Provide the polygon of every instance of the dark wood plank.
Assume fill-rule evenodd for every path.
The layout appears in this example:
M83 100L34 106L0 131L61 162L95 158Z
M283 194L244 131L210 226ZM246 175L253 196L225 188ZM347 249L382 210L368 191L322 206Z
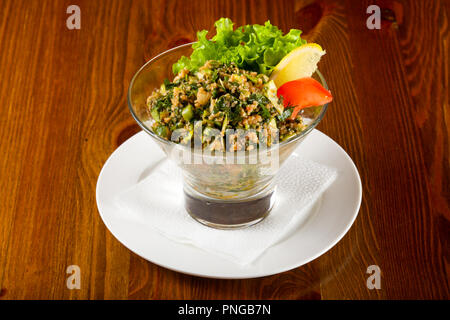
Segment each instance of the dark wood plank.
M354 66L352 70L358 92L360 106L365 110L360 113L364 134L365 143L362 152L367 155L367 161L363 166L369 171L366 177L369 187L366 199L379 245L380 267L383 271L385 286L389 286L390 290L386 291L386 298L433 298L444 297L448 292L447 278L444 263L445 257L441 256L443 235L432 231L436 221L435 203L431 197L427 183L430 175L427 173L425 156L428 143L433 143L434 139L432 135L428 136L425 145L420 138L420 128L414 121L414 102L412 98L412 88L408 82L410 74L405 68L405 62L414 56L401 50L400 29L404 33L404 25L423 25L413 36L419 38L428 38L435 33L424 25L432 21L435 29L440 30L439 22L447 24L443 4L435 2L440 9L405 2L405 4L386 2L384 9L399 13L405 7L427 13L423 16L410 16L410 11L406 11L401 24L383 24L383 28L377 32L369 31L364 25L364 19L358 13L364 11L370 2L360 2L356 4L352 2L347 7L349 27L353 30L350 34L351 53ZM438 59L424 64L415 63L415 69L426 70L426 74L433 74L442 68L442 60ZM429 96L426 104L435 106L434 113L440 115L444 107L435 97ZM445 45L444 39L435 37L434 46ZM435 87L443 89L442 83L438 80L433 83ZM445 161L441 154L439 160L443 165ZM439 11L443 12L438 20ZM442 127L437 129L441 133Z

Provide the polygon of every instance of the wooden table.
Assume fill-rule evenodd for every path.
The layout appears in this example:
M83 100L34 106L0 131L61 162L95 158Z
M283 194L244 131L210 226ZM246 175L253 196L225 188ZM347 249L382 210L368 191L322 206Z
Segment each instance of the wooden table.
M0 0L0 98L0 295L2 299L360 299L449 299L450 199L449 144L450 119L449 98L449 1L191 1L100 1L84 0L64 1ZM118 146L139 130L127 109L126 94L130 78L143 63L161 51L195 39L195 31L203 29L212 30L213 22L222 16L229 17L238 25L269 21L286 31L292 28L302 29L307 40L320 43L328 52L319 65L335 98L319 128L342 146L355 162L362 178L363 199L358 218L346 236L323 256L297 269L265 278L235 281L203 279L170 271L144 260L121 245L106 228L97 211L95 193L97 177L105 161ZM373 2L381 6L382 30L368 30L366 8ZM77 264L81 270L81 290L69 290L66 286L66 267ZM81 30L70 30L66 27L67 7L72 4L81 7ZM368 265L378 265L381 270L381 289L369 290L366 285Z

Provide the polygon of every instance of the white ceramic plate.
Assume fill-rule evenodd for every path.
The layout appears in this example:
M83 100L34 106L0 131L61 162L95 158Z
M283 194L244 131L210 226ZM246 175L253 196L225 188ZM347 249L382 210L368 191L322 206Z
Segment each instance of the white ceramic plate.
M102 169L97 182L96 196L98 209L105 224L112 234L126 247L140 256L156 264L169 269L192 275L214 278L235 279L262 277L294 269L315 259L333 247L346 233L354 222L360 207L362 194L361 181L357 170L351 159L341 147L329 137L317 130L313 130L300 145L295 152L301 152L302 156L337 169L338 173L337 179L324 193L319 204L314 207L307 221L300 226L297 231L283 241L270 248L250 266L242 266L192 246L174 242L149 228L134 222L118 218L117 209L113 202L114 197L126 188L133 185L146 175L150 169L166 156L145 132L138 133L121 145L109 158Z

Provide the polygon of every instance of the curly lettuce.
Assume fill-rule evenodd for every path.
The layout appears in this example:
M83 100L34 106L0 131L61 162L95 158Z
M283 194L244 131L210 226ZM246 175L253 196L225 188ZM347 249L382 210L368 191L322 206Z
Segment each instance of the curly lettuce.
M273 69L284 56L294 49L306 43L300 36L302 31L297 29L291 29L285 36L278 27L274 26L268 21L263 25L245 25L234 30L232 21L227 18L222 18L215 22L216 34L211 40L207 39L207 29L197 32L197 42L192 45L194 51L189 58L185 56L181 57L172 67L174 74L185 68L191 71L195 71L204 64L207 60L217 60L227 63L232 62L236 63L239 68L269 75Z

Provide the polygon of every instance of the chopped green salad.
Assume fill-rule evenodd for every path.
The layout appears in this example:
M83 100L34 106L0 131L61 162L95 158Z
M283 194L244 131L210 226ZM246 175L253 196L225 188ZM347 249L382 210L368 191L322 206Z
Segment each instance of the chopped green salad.
M153 92L147 101L151 116L155 120L152 129L160 137L170 140L174 131L181 128L186 133L175 142L193 145L195 126L201 126L202 134L201 141L203 148L220 151L228 151L251 150L263 142L269 147L277 137L282 141L302 131L305 127L300 114L294 119L289 119L292 113L292 108L284 109L282 98L277 97L276 88L273 82L264 74L238 68L235 62L224 62L213 60L208 60L195 71L191 71L186 68L181 69L175 77L172 82L167 81L158 89ZM235 130L237 136L224 138L228 129ZM245 132L246 138L240 140L238 128Z
M268 21L263 25L247 25L234 29L230 19L222 18L215 23L216 35L207 40L207 30L197 32L198 40L192 45L193 51L190 57L182 56L172 67L175 78L171 81L165 80L161 87L154 90L147 100L148 111L153 120L151 129L160 137L178 143L195 147L201 146L216 151L246 151L284 141L302 132L306 127L302 114L302 109L326 104L332 100L332 94L311 77L320 58L326 52L317 44L308 44L300 37L301 31L293 28L286 34Z

